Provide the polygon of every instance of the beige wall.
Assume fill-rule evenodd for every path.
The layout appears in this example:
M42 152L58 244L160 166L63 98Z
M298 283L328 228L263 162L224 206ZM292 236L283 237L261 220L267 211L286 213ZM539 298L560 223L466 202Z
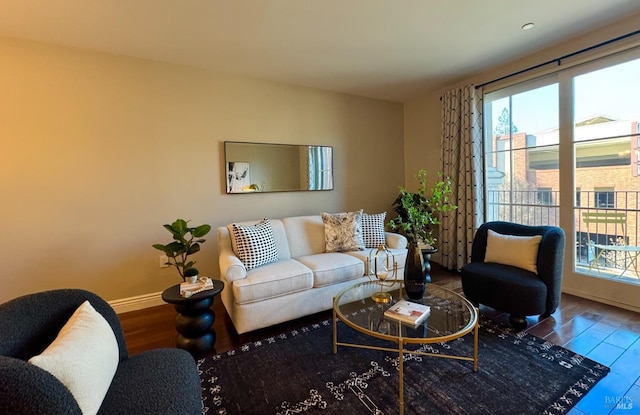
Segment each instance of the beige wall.
M2 264L0 302L30 292L61 287L79 287L91 290L110 300L157 292L180 281L174 269L159 269L159 253L150 244L170 242L169 234L160 226L179 217L192 220L195 225L210 223L214 228L233 221L358 209L373 212L388 210L404 177L403 152L403 108L400 104L207 72L179 66L0 38L0 136L2 140L0 170L1 217L0 260ZM335 190L326 192L292 192L264 194L226 195L223 176L224 140L329 145L334 147ZM204 275L217 275L217 252L214 231L195 258Z

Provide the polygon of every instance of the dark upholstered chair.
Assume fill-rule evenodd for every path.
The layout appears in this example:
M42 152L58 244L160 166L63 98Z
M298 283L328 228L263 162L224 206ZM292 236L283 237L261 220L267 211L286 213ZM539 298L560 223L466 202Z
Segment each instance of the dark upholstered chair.
M565 240L565 235L561 228L553 226L529 226L506 222L489 222L481 225L475 236L472 247L471 262L462 267L461 274L463 291L466 297L477 306L482 304L510 314L510 323L516 327L526 326L526 316L535 315L548 316L556 310L560 302ZM528 236L542 235L537 254L537 274L533 272L513 266L490 262L484 262L487 245L488 230L505 235Z
M117 370L98 414L201 414L202 408L200 379L194 359L185 350L173 349L157 349L129 357L120 323L116 314L109 304L93 293L76 289L64 289L41 292L20 297L0 305L0 413L13 414L81 414L80 407L68 388L50 373L27 362L31 357L39 354L56 338L57 334L78 307L86 300L105 318L113 330L118 345L119 359Z

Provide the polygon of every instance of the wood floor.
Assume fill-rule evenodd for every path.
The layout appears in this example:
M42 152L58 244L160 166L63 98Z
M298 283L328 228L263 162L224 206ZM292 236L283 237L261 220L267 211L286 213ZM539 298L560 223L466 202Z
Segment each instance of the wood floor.
M569 295L563 293L560 307L552 316L541 321L530 317L527 332L581 354L610 367L612 371L590 391L568 414L573 415L640 414L640 314ZM174 347L176 334L174 324L176 312L169 304L119 315L124 331L130 356L146 350L163 347ZM260 340L278 333L331 317L331 312L326 312L241 336L237 335L218 296L213 307L216 317L214 328L217 335L216 353L221 353L235 348L246 342ZM460 279L458 274L444 270L435 264L432 270L433 283L461 293ZM507 316L489 308L481 307L480 312L507 323Z

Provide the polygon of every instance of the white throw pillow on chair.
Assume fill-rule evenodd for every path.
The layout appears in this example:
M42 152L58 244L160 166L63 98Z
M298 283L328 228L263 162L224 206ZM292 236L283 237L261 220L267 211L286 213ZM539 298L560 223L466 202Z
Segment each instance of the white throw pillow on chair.
M102 315L95 310L87 300L78 308L63 327L54 341L39 355L32 357L28 362L52 374L69 389L76 400L84 415L97 413L111 384L119 363L119 347L111 326Z
M542 238L542 235L528 236L504 235L488 229L486 253L484 261L513 266L527 270L537 274L537 257L539 245Z

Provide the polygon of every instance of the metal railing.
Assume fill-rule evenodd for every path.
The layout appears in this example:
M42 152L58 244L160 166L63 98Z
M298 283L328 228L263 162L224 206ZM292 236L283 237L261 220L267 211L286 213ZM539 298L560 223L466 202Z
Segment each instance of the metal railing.
M603 197L602 192L590 191L581 191L576 193L574 212L576 251L576 262L578 266L587 268L589 273L596 264L599 271L614 273L632 268L635 278L640 279L636 265L633 261L638 261L638 257L625 252L595 248L589 245L608 246L640 246L640 237L638 227L640 220L640 191L610 191ZM487 194L487 220L501 220L534 226L543 225L559 226L559 200L560 195L558 191L522 190L515 191L501 190L489 190ZM614 214L623 220L585 223L585 212Z

